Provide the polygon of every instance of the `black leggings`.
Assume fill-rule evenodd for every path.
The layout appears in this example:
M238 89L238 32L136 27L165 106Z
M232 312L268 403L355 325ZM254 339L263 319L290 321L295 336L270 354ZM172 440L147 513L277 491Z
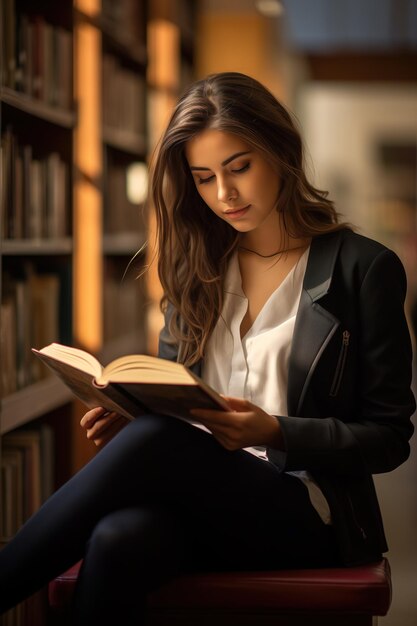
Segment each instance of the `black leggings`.
M78 626L111 625L137 626L144 611L146 594L177 574L186 571L326 566L337 563L337 554L332 529L324 525L311 504L306 487L296 478L279 472L275 466L245 451L230 452L221 447L211 435L180 420L149 414L131 422L77 474L53 495L0 552L0 613L31 594L80 559L84 558L74 604L74 623Z

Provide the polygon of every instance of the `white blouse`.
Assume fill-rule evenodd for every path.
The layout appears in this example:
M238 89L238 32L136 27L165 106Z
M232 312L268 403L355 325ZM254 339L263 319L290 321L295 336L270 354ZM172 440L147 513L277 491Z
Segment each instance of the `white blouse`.
M219 392L227 396L242 397L259 406L271 415L287 415L288 364L296 315L299 303L309 252L308 248L283 281L268 299L247 333L241 339L240 328L249 303L242 289L242 282L237 253L232 257L225 279L225 289L223 310L207 345L202 374L202 379ZM307 472L290 472L304 482L308 489L312 504L326 525L331 523L329 506L323 494L318 486ZM248 452L268 461L265 448L247 448Z

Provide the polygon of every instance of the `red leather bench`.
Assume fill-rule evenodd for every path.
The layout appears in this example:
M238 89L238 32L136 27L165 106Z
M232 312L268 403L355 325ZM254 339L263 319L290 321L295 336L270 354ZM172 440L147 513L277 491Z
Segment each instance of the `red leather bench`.
M373 564L349 568L213 573L190 575L177 578L150 596L148 626L213 626L361 626L370 626L376 623L372 617L386 615L391 602L391 581L389 564L386 558ZM70 603L79 569L78 563L49 584L49 606L59 615Z

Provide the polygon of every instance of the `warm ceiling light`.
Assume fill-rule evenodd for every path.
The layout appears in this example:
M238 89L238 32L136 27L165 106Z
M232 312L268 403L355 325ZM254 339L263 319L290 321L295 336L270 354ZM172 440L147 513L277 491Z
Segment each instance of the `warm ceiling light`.
M257 0L255 4L258 11L263 15L267 17L279 17L283 14L284 10L282 3L278 0Z

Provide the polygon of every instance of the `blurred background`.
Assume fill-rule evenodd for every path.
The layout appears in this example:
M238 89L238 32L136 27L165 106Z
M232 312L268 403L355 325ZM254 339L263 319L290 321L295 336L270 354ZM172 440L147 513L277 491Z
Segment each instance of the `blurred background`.
M177 98L187 84L212 72L241 71L261 80L296 116L305 140L308 169L316 186L327 190L345 219L355 224L360 232L393 248L404 262L408 279L407 315L414 338L417 324L417 0L59 0L0 0L1 260L1 358L2 508L0 534L4 542L49 493L95 453L79 431L78 420L84 411L60 385L29 359L30 349L56 340L86 348L106 360L130 351L155 352L161 321L159 310L160 292L152 249L154 230L152 211L146 207L147 164ZM376 477L390 550L394 589L392 609L381 626L415 626L417 622L417 455L413 445L410 461L391 474ZM29 447L38 460L29 485L26 481ZM24 624L28 607L18 610L9 624ZM149 272L137 279L149 264Z
M364 234L376 239L395 249L405 265L408 278L407 310L411 327L416 331L417 267L417 183L417 2L391 0L298 0L255 2L229 2L210 0L202 2L198 22L196 73L201 76L208 72L234 69L249 73L262 81L296 113L305 139L310 170L319 188L328 190L340 212ZM409 462L391 474L375 477L390 548L389 556L393 571L393 603L389 615L379 621L385 626L412 626L417 624L417 543L415 532L417 525L417 499L416 494L417 456L414 444Z
M408 279L407 312L411 329L415 337L417 323L417 0L258 0L204 0L198 6L195 35L195 71L197 78L218 71L242 71L259 79L296 114L306 143L309 170L318 187L327 190L344 217L358 227L359 232L382 242L395 250L405 265ZM417 622L417 540L415 532L417 525L417 455L413 436L411 460L391 474L375 477L390 548L389 556L393 571L393 603L389 615L378 622L385 626L414 626Z

